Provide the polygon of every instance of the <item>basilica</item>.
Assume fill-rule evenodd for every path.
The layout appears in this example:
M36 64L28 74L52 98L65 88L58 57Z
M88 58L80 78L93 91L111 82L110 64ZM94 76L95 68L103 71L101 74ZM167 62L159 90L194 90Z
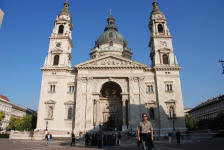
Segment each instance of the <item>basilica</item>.
M73 66L71 65L72 51L73 46L72 37L73 24L68 1L64 2L64 7L58 15L54 23L54 27L52 33L49 38L49 49L43 67L41 68L42 74L37 124L36 131L48 131L52 133L54 137L69 137L73 131L76 134L94 131L101 129L105 131L126 131L130 130L135 131L140 120L143 112L147 113L155 131L155 135L162 136L173 130L185 130L184 112L181 87L179 72L181 68L178 64L172 45L172 36L167 25L167 20L165 16L158 6L158 3L154 0L153 3L153 8L151 12L148 27L151 33L149 42L151 66L132 60L133 53L124 37L120 34L114 18L111 12L107 19L103 34L99 36L89 54L91 59Z

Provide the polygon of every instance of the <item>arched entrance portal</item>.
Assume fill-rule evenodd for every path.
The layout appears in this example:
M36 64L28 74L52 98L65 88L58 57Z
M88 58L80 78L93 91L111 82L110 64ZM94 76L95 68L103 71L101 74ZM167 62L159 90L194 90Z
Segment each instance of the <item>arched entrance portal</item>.
M121 92L122 92L121 88L117 83L113 82L107 82L105 83L104 83L100 92L100 96L103 120L103 129L106 130L115 130L115 128L118 130L122 130L122 100Z

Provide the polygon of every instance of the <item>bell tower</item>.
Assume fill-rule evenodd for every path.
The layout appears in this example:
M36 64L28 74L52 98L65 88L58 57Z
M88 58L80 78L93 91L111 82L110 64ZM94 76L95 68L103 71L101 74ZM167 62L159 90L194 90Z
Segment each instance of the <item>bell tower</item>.
M161 10L159 9L158 4L156 1L157 0L154 0L152 6L153 4L153 9L151 13L149 25L148 26L151 33L151 37L150 41L149 46L151 49L150 57L152 62L152 66L165 66L167 67L172 66L176 66L178 65L177 60L174 54L173 50L172 41L172 37L169 31L167 24L167 20Z
M49 46L48 55L45 59L44 67L42 68L50 68L54 67L58 68L71 67L72 49L73 46L72 41L72 31L73 27L71 14L69 11L69 5L68 0L66 0L65 4L64 2L64 7L59 14L56 19L54 23L54 27L51 36L49 37L50 41Z
M148 26L151 32L151 36L149 46L151 50L150 56L152 63L152 67L155 72L156 101L157 101L158 120L157 121L158 125L157 129L160 135L165 135L169 132L173 131L176 129L181 130L185 130L184 109L182 95L180 77L179 70L182 68L178 64L176 58L174 54L172 42L172 36L169 31L167 24L167 20L165 16L159 8L156 0L153 0L153 8L151 12L149 24Z

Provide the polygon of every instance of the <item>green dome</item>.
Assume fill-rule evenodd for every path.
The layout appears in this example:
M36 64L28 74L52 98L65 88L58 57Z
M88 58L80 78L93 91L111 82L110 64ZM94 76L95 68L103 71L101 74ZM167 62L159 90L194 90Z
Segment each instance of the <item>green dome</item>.
M99 45L107 43L113 41L111 42L119 43L125 46L126 48L127 43L123 36L121 34L114 30L108 30L106 31L100 36L96 42L96 45Z
M105 26L104 32L97 40L95 44L96 47L103 44L111 42L111 41L117 43L122 44L125 48L127 45L127 43L123 36L119 33L117 28L115 24L115 20L112 16L111 14L107 20L107 23L108 21L106 28Z

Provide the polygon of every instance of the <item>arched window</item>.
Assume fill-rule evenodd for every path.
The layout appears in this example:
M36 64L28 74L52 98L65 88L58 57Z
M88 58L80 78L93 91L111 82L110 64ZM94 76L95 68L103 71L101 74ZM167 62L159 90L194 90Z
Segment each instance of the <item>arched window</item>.
M163 64L169 64L168 61L168 55L167 54L163 54L162 58L163 56Z
M67 119L72 119L72 115L73 111L71 107L68 109L68 114Z
M159 33L163 33L164 32L163 27L163 25L162 24L158 24L158 31Z
M149 110L149 116L150 118L148 119L153 120L155 119L154 112L154 108L151 107Z
M59 55L55 55L54 58L53 66L54 65L58 65L59 63Z
M59 34L63 34L64 30L64 26L62 25L60 25L59 28L58 32Z

